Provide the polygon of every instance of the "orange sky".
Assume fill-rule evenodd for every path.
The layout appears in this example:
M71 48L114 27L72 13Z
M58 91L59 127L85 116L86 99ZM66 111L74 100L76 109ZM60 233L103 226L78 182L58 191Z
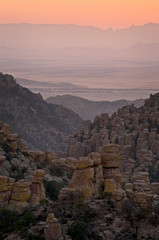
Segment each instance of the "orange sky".
M111 27L115 28L119 28L128 27L132 25L142 25L149 22L154 22L159 23L159 0L0 0L0 23L18 23L22 22L35 23L47 23L66 24L91 25L97 26L104 29Z

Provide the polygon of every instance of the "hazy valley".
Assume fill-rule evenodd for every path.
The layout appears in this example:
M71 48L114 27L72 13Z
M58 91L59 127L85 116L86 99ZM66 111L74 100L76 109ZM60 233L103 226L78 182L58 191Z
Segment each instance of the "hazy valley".
M1 53L0 63L2 72L11 74L18 78L34 80L45 82L65 82L90 88L100 88L105 89L109 88L124 89L132 89L136 88L145 89L158 89L159 61L159 36L158 34L159 24L148 23L143 26L134 26L126 29L116 30L107 30L103 31L93 27L85 27L73 25L54 25L12 24L0 25L1 38L0 41L0 55ZM140 98L146 98L142 96Z

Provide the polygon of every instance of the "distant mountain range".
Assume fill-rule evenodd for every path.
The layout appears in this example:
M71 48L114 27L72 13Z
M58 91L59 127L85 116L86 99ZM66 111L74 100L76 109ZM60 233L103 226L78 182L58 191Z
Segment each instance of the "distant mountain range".
M43 150L50 150L54 151L59 150L65 151L67 147L68 136L73 132L81 127L85 125L85 123L76 113L61 106L46 103L43 99L41 95L33 93L28 89L23 87L16 83L15 79L10 75L4 75L0 72L0 120L9 124L14 132L16 132L26 141L27 145L31 148Z
M102 30L98 28L89 26L66 25L48 24L40 24L36 25L23 23L24 24L0 24L0 35L1 33L0 44L1 48L5 49L9 48L20 49L34 49L34 51L39 48L43 52L48 49L67 48L96 47L97 48L126 48L132 46L138 42L142 42L146 44L154 43L159 42L159 24L155 23L149 23L142 26L132 26L128 28L116 30L115 31L111 29L106 30Z
M90 101L86 99L74 96L68 95L62 95L64 96L49 97L49 98L45 100L49 103L57 104L65 107L72 110L73 111L78 114L79 114L79 116L86 120L94 120L95 116L100 115L103 113L107 113L110 115L112 115L115 111L116 113L118 109L124 106L130 105L134 104L134 106L139 107L143 105L145 101L142 99L138 99L133 101L125 100L120 100L111 102L109 101L100 101L96 102L94 101Z

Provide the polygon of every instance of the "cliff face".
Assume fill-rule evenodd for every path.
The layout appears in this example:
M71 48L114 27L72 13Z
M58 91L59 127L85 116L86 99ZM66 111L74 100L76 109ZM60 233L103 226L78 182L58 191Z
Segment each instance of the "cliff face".
M79 132L71 135L69 141L68 155L76 158L86 156L91 152L101 152L101 147L107 144L111 143L115 143L120 145L121 149L121 157L122 161L121 168L122 172L125 173L125 177L128 179L132 171L150 171L150 176L152 181L156 181L158 177L159 149L158 151L159 141L159 93L152 96L146 101L144 106L138 109L132 105L119 109L117 114L113 114L110 118L106 113L96 117L93 123L89 122L86 128L82 128Z
M75 131L84 125L84 121L75 113L61 106L46 103L43 99L40 94L35 94L17 84L13 77L9 75L3 75L1 72L0 77L0 120L5 122L9 124L14 132L17 132L26 142L30 147L42 150L66 150L66 145L68 138L69 134Z

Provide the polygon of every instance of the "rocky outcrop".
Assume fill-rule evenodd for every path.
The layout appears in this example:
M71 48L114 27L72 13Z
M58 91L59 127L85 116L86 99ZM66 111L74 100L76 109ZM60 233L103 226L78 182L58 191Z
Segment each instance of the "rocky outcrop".
M159 131L159 93L156 94L150 96L150 98L145 101L145 105L138 109L132 105L124 107L118 110L118 113L114 113L111 118L108 115L104 114L95 118L93 123L89 122L87 123L87 127L80 129L78 133L74 133L70 136L69 143L68 152L68 156L77 158L82 157L86 157L91 152L102 152L102 147L107 144L117 144L120 146L121 160L121 171L124 178L126 182L129 181L136 172L149 172L150 181L154 182L158 181L159 161L159 153L158 149L159 141L158 137Z
M113 144L103 147L102 154L95 153L91 153L88 157L84 157L80 158L77 164L72 178L68 185L68 189L66 188L61 190L58 199L62 201L68 199L69 195L71 201L71 194L75 195L84 200L91 198L93 196L100 196L104 189L104 193L111 193L114 199L120 202L124 196L124 193L121 188L122 182L122 177L120 173L120 157L119 146ZM77 189L82 194L77 195Z

